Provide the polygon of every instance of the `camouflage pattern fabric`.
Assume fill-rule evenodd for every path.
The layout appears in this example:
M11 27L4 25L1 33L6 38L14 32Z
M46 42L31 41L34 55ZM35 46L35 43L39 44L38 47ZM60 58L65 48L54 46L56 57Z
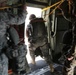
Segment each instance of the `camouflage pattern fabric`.
M52 63L51 56L49 54L49 48L47 35L47 31L45 25L44 21L45 22L43 19L44 18L36 18L32 20L31 19L30 24L29 23L26 29L28 30L28 37L29 35L28 39L29 45L28 44L29 48L29 51L32 58L33 60L35 57L35 51L39 46L40 48L40 49L45 59L49 65Z
M12 13L7 11L0 11L0 19L1 17L0 22L0 40L6 33L7 27L11 26L9 25L15 25L13 24L17 25L21 24L25 22L26 15L26 11L23 11L21 15L21 12L19 16L17 15L14 16ZM12 14L13 16L11 16ZM8 15L9 15L9 16L8 17Z
M36 48L40 47L40 49L46 61L49 65L53 62L52 61L50 57L51 57L49 54L49 48L46 36L45 38L41 38L35 39L37 40L33 43L30 43L29 48L31 57L34 58L35 58L35 52Z
M4 10L0 10L0 54L3 54L1 53L2 51L2 50L6 45L5 44L7 43L6 36L7 28L11 25L15 25L13 24L17 25L21 24L25 22L26 14L27 14L25 9L24 11L23 9L22 13L21 13L17 15L13 15L10 11ZM1 64L0 68L1 68L0 71L0 75L8 75L8 66L7 68L8 64L7 61L8 63L8 61L4 55L0 55L0 66ZM2 1L3 0L1 0L1 1ZM3 40L3 38L4 38L4 39ZM1 67L1 66L2 66L3 67Z
M13 72L18 73L22 71L28 72L30 70L30 67L29 66L26 58L26 53L27 53L26 46L23 44L18 45L16 48L13 49L12 52L9 52L10 53L11 60L12 62L9 63L11 64L11 68L12 68ZM11 51L11 50L10 50ZM11 64L12 63L12 64Z
M18 71L22 71L26 69L26 62L25 64L26 60L26 49L24 45L20 45L18 48L18 56L16 57L18 66ZM27 65L28 65L28 64L27 63Z
M5 54L1 54L0 57L0 75L8 75L8 59Z

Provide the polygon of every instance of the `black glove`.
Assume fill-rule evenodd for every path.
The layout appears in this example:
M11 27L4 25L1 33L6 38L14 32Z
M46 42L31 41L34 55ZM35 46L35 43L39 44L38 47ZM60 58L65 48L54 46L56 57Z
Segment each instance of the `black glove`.
M8 49L7 47L6 53L4 54L6 54L8 58L12 59L13 57L17 57L18 55L18 50L10 47Z

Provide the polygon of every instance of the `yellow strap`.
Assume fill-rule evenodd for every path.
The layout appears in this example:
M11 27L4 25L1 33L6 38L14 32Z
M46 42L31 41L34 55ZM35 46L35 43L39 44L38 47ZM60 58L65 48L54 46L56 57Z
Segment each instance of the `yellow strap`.
M12 8L9 6L5 7L1 7L0 10L7 9L8 8Z
M52 5L42 9L42 11L48 10L48 9L53 7L59 4L65 0L62 0Z
M61 4L65 1L63 0L58 4L60 5L58 5L48 14L45 15L51 15Z
M58 5L48 14L45 15L50 15L60 6L63 2L62 0L60 4L59 2L59 5Z
M53 13L63 2L62 2L52 10L49 15Z
M72 2L68 1L69 9L69 13L71 13L71 3Z
M5 7L0 7L0 11L1 10L9 8L13 8L16 6L7 6ZM16 7L19 6L23 5L22 4L18 4Z

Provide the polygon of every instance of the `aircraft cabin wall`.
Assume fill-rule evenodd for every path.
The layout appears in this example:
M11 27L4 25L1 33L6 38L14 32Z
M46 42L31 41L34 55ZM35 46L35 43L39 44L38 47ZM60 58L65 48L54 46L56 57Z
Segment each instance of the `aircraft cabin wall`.
M42 16L46 21L46 23L45 23L47 27L48 37L48 42L50 43L51 49L49 50L52 50L54 54L53 53L54 56L52 57L58 57L55 55L58 55L62 50L63 46L62 41L63 33L70 28L70 24L62 15L60 10L55 8L58 6L56 6L54 7L42 12ZM49 6L51 6L59 1L56 0L54 1L55 0L51 1L51 0L49 2ZM55 9L55 10L54 11L54 9Z

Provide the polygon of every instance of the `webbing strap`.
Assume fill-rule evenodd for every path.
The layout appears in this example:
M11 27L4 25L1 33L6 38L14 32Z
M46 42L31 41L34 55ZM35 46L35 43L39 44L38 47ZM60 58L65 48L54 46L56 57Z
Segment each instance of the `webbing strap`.
M52 5L42 9L42 11L48 10L49 9L63 2L64 2L64 0L60 0L62 1L59 1Z
M3 10L8 8L12 8L17 7L23 5L21 4L17 4L19 5L11 6L0 7L0 10Z
M55 7L53 6L57 6L48 14L45 15L51 15L61 4L65 1L63 0L60 1L50 6L43 9L42 10L42 11L47 10L50 8Z
M35 20L31 21L31 23L38 22L47 22L44 20Z

